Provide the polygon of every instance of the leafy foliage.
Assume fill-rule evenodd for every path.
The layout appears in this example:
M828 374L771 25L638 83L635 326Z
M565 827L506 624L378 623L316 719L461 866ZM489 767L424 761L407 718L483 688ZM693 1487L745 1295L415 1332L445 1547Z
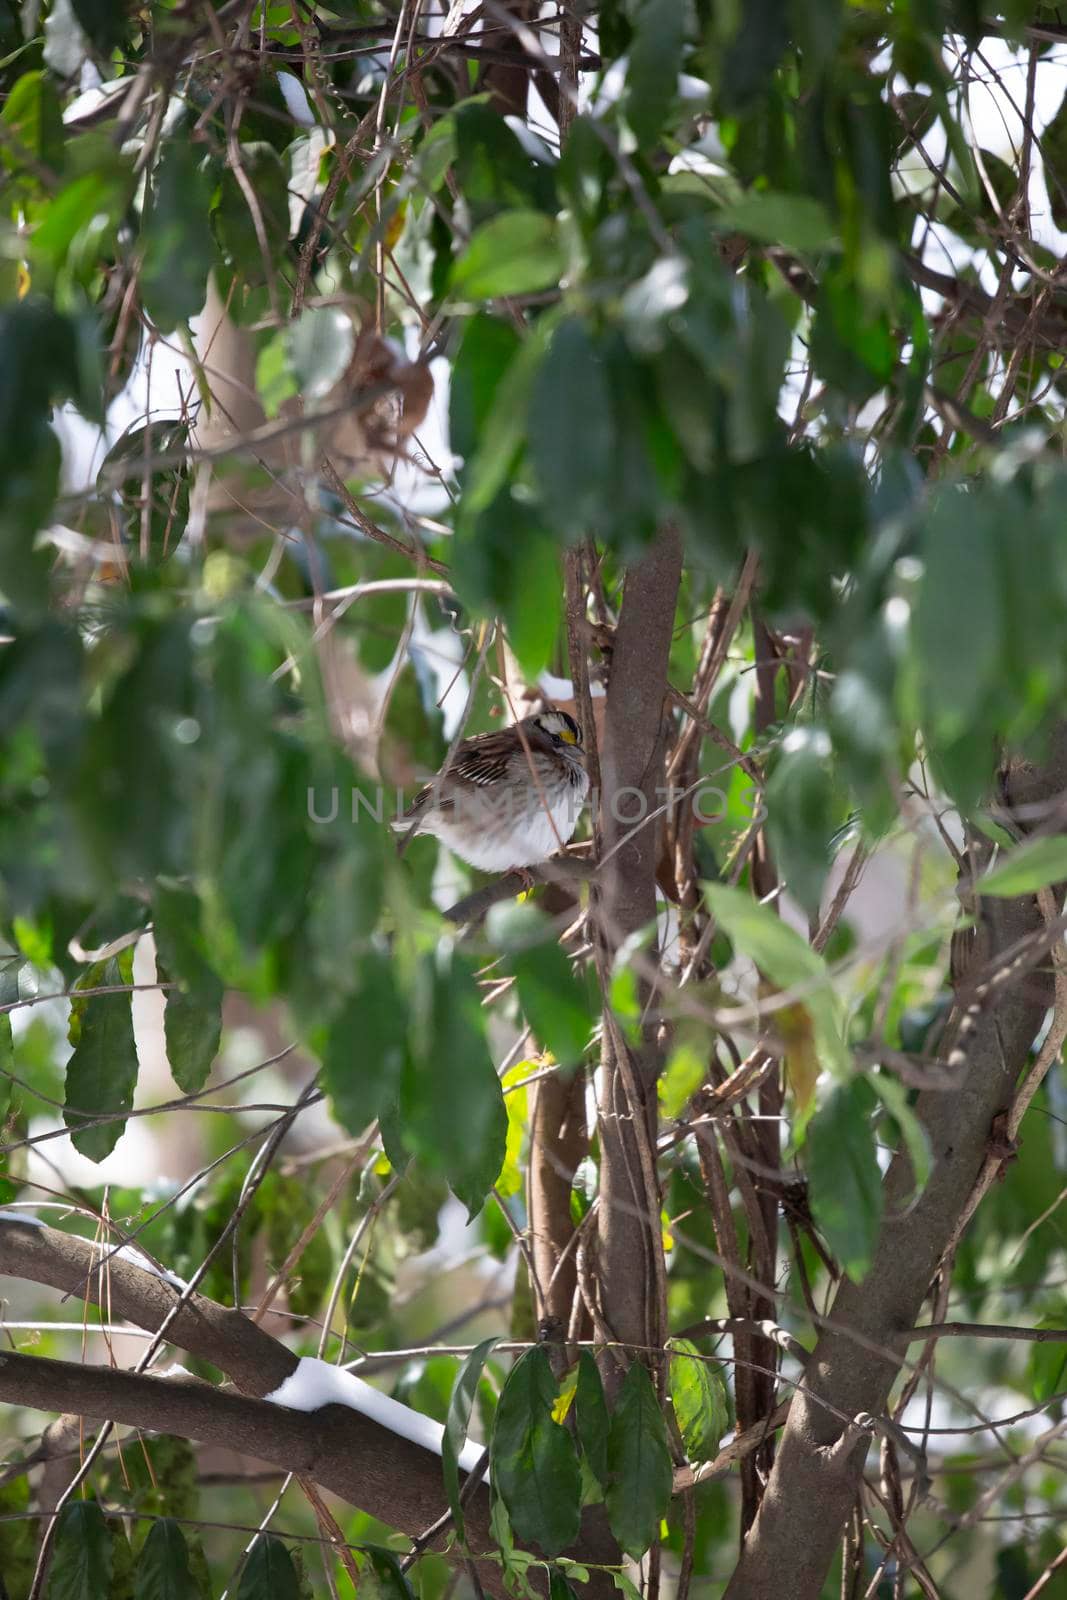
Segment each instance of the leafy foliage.
M582 14L444 25L440 6L403 25L377 1L204 8L46 0L0 17L0 1180L5 1215L137 1251L306 1352L384 1359L378 1381L443 1424L446 1495L462 1546L460 1447L490 1438L499 1560L521 1596L535 1547L553 1600L580 1594L590 1573L562 1557L602 1498L619 1553L692 1563L693 1583L724 1583L773 1465L771 1444L672 1500L672 1468L715 1461L727 1431L765 1426L776 1397L777 1333L817 1337L842 1274L865 1285L888 1219L882 1176L897 1156L913 1207L935 1189L947 1147L927 1135L932 1094L967 1118L973 1083L945 1075L956 990L987 1012L1031 977L1025 940L1001 968L983 941L1062 896L1067 857L1058 802L1014 803L1058 749L1067 681L1062 237L1067 211L1067 118L1050 7L611 0ZM602 788L578 835L597 852L615 800L656 797L626 853L601 852L591 891L568 879L462 933L441 910L469 887L463 865L421 834L395 855L386 824L459 736L504 726L542 696L593 720ZM188 1443L153 1433L100 1460L53 1532L48 1596L308 1595L333 1554L310 1507L294 1508L292 1546L265 1526L253 1485L220 1484L218 1526L197 1542L198 1467ZM1063 1092L1054 1063L1012 1144L983 1128L1004 1168L953 1249L953 1317L1062 1326ZM931 1551L929 1583L949 1593L958 1569L992 1572L1004 1594L1054 1588L1056 1550L1001 1543L1000 1517L1064 1518L1063 1490L1036 1456L968 1521L988 1480L940 1433L932 1498L863 1505L881 1549ZM946 1428L1063 1400L1062 1343L945 1342L931 1375ZM341 1528L369 1593L441 1600L450 1568L424 1553L408 1586L380 1503ZM631 601L676 536L681 570L657 646L655 606ZM13 1595L31 1584L29 1523L0 1521L0 1565ZM42 1307L36 1355L99 1361ZM827 1576L828 1594L869 1588L871 1546ZM639 789L618 793L618 774L658 716ZM16 1462L2 1490L5 1519L35 1509ZM489 1273L522 1257L513 1291L488 1291ZM711 1348L700 1328L726 1316L742 1328ZM1029 1447L1001 1429L987 1443L1020 1458Z

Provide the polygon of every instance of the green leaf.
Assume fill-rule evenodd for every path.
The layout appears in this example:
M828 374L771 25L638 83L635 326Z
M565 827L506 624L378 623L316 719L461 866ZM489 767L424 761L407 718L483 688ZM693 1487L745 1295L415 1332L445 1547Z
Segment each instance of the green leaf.
M36 1535L35 1520L30 1513L30 1493L27 1473L0 1484L0 1568L10 1595L29 1595L36 1563Z
M998 863L974 884L976 894L1004 898L1027 895L1067 878L1067 836L1048 836L1025 842L999 858Z
M14 1048L11 1016L9 1011L3 1009L0 1013L0 1127L2 1125L10 1104L12 1088L12 1081L9 1075L14 1069ZM0 954L0 1006L9 1006L17 1003L19 996L18 976L20 963L17 957L10 958ZM0 1158L0 1164L6 1163L6 1156Z
M96 50L107 56L126 36L129 27L127 7L118 0L71 0L72 9L79 24Z
M812 1014L821 1065L841 1077L851 1069L851 1058L843 1036L843 1013L826 962L792 929L786 926L769 908L759 905L744 891L710 883L704 889L714 915L734 944L760 967L767 978L783 991L796 991L796 997Z
M451 448L467 462L472 458L499 398L500 384L522 345L519 336L510 322L487 313L478 313L468 319L453 367L449 396L449 428Z
M36 177L32 167L24 168L24 157L36 166L42 165L57 173L62 164L64 151L64 134L61 103L50 75L40 70L21 75L7 95L0 118L8 137L0 137L0 162L11 171L28 170L30 175Z
M834 243L835 229L828 212L821 202L808 196L778 193L770 190L751 190L714 212L715 227L748 235L757 240L800 251L819 251Z
M557 1388L546 1350L537 1346L520 1356L504 1384L495 1416L491 1447L493 1483L504 1501L514 1532L520 1540L536 1543L547 1557L557 1555L577 1538L580 1522L580 1474L576 1452L569 1432L551 1419Z
M460 1497L459 1456L467 1439L471 1413L485 1363L490 1353L499 1341L499 1336L493 1336L479 1344L465 1359L456 1377L449 1404L442 1442L442 1464L446 1489L457 1535L460 1541L465 1540L465 1529Z
M98 1163L112 1152L125 1129L125 1115L132 1107L138 1067L132 1020L130 991L79 997L78 990L131 984L133 951L128 950L90 968L78 984L71 1000L69 1039L74 1048L66 1068L64 1118L77 1151ZM115 1120L86 1127L85 1116L120 1113Z
M184 1094L196 1092L204 1086L218 1053L222 1028L221 1000L222 988L219 984L217 998L211 999L203 993L187 993L171 990L165 996L164 1029L167 1057L175 1083ZM159 971L160 981L167 981L169 976L165 968Z
M322 399L343 376L351 361L355 346L355 331L351 318L339 309L327 307L305 310L295 322L289 324L286 335L290 365L299 390L308 399Z
M610 483L617 469L615 458L617 447L610 390L605 364L582 318L568 317L558 325L534 380L528 416L529 450L545 509L557 532L567 538L577 537L587 526L599 526L606 502L611 501Z
M94 1500L68 1502L60 1514L48 1578L47 1600L108 1600L113 1563L112 1542L101 1508Z
M264 1188L263 1199L267 1220L267 1245L271 1266L279 1270L292 1249L302 1240L300 1255L288 1278L286 1292L290 1310L297 1317L313 1317L328 1293L334 1272L334 1256L326 1225L320 1220L309 1237L305 1238L305 1232L315 1220L318 1198L314 1190L299 1178L270 1173Z
M624 1552L636 1561L653 1543L669 1505L673 1481L672 1466L663 1414L648 1372L640 1361L634 1361L625 1376L611 1419L608 1446L608 1481L605 1500L610 1527Z
M1067 230L1067 92L1064 97L1055 115L1045 128L1041 141L1051 216L1056 228L1062 231Z
M1000 525L998 505L987 505L983 494L959 490L940 495L929 517L923 539L924 570L914 617L914 637L924 698L937 739L977 738L988 723L985 711L1002 671L1003 586L998 550L1006 531ZM982 760L992 771L993 749Z
M549 1572L549 1600L579 1600L576 1592L565 1576L556 1567L550 1567Z
M562 1065L579 1062L589 1042L593 1022L586 1000L586 992L575 976L570 962L556 941L550 922L538 908L530 904L503 903L493 907L486 922L489 942L509 953L509 962L515 973L520 1002L527 1021L541 1048L549 1050Z
M657 1082L657 1095L663 1115L672 1120L679 1118L697 1089L703 1082L707 1073L706 1051L702 1050L694 1029L692 1037L678 1039L673 1046L666 1065Z
M526 681L535 682L543 670L549 666L562 622L562 580L559 551L552 540L532 532L511 549L509 593L504 601L504 614L507 636Z
M403 1002L388 955L371 946L352 961L355 986L338 1015L330 1022L322 1052L324 1088L330 1097L334 1116L349 1133L358 1137L397 1095L405 1058L407 1025Z
M340 1000L352 987L365 942L376 926L381 905L384 879L383 828L378 828L373 814L360 811L356 821L346 830L340 847L323 856L309 893L306 937L315 981Z
M542 213L531 211L508 211L475 230L469 243L454 265L450 288L456 297L471 300L534 292L557 285L565 267L566 259L555 221Z
M165 141L142 222L141 237L143 250L140 287L146 311L164 334L196 315L204 307L208 274L217 256L209 219L213 183L204 168L201 151L184 137L172 137Z
M490 507L502 494L517 454L525 437L525 416L528 399L555 325L552 312L546 312L536 322L502 376L495 400L478 435L477 450L467 462L465 492L457 534L464 529L463 517L472 519Z
M875 1103L874 1092L865 1078L856 1078L835 1086L808 1126L805 1144L813 1219L846 1272L856 1283L861 1282L870 1264L881 1223L883 1208L882 1178L878 1163L871 1112Z
M165 993L164 1029L168 1060L175 1083L186 1094L198 1091L206 1082L218 1052L221 1037L223 985L202 954L199 898L189 891L160 888L155 897L153 926L159 982L175 982L180 986Z
M1067 1340L1033 1343L1029 1354L1028 1373L1031 1392L1035 1403L1043 1405L1053 1397L1067 1390ZM1063 1317L1045 1316L1035 1325L1041 1329L1055 1329L1062 1332L1064 1327Z
M471 962L460 956L446 938L434 955L422 961L415 982L409 1066L406 1070L400 1098L399 1119L404 1146L428 1168L442 1173L472 1216L479 1210L503 1166L506 1153L507 1117L501 1088L486 1038L486 1021Z
M217 207L212 214L212 223L224 257L247 285L257 286L267 281L267 269L249 202L233 170L228 167L222 176ZM289 234L288 172L278 152L265 140L240 143L240 160L254 192L261 216L269 252L278 252Z
M262 1535L257 1538L242 1572L235 1600L301 1600L300 1586L290 1553L282 1541L270 1535Z
M729 1407L724 1383L719 1368L710 1364L692 1341L674 1337L669 1341L670 1357L670 1391L675 1415L690 1462L711 1460L718 1451L721 1438L729 1426Z
M366 1587L368 1600L413 1600L413 1592L394 1552L386 1548L373 1545L363 1545L363 1549L369 1561L370 1572L365 1567L361 1575L360 1595Z
M818 289L811 338L811 352L818 374L854 401L860 404L889 382L897 365L897 342L889 315L885 310L871 304L851 275L841 266L826 272Z
M831 740L821 727L796 728L786 735L765 792L769 838L787 888L811 917L818 916L822 894L831 863L830 843L839 822L833 777Z
M601 1379L595 1360L589 1350L582 1350L579 1355L577 1385L575 1398L577 1433L586 1460L593 1474L603 1488L608 1484L608 1443L610 1428L610 1420Z
M899 1129L911 1164L917 1198L925 1187L932 1167L932 1157L929 1138L924 1127L908 1101L906 1088L898 1079L885 1073L873 1073L867 1080L875 1092L882 1100Z
M678 0L642 0L634 18L634 34L630 45L627 76L626 117L640 145L647 145L658 135L676 96L685 36L686 7Z
M172 1518L164 1517L153 1523L138 1557L135 1571L134 1600L199 1600L199 1590L190 1568L188 1546L180 1526Z

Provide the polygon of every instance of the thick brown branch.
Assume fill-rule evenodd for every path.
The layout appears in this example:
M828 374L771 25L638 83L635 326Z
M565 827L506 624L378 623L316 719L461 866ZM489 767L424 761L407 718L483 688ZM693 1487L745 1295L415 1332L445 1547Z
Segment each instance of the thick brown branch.
M625 819L647 817L661 808L664 771L667 675L682 562L682 541L677 529L666 527L646 557L628 571L612 656L602 757L601 850L599 921L601 982L605 984L612 954L627 937L655 923L658 829L655 825L637 826ZM603 1314L615 1337L625 1345L660 1350L665 1332L665 1276L659 1220L660 1202L655 1165L656 1080L661 1062L662 1043L650 1029L638 1048L625 1039L607 1011L599 1083L601 1162L598 1222ZM618 1383L617 1367L604 1371L609 1387Z
M259 1399L274 1390L297 1368L297 1356L243 1315L194 1293L166 1328L168 1341L226 1372L245 1393L239 1395L218 1387L8 1353L0 1357L0 1398L50 1411L110 1420L148 1430L170 1432L202 1443L221 1443L314 1480L375 1517L414 1537L447 1506L439 1457L348 1406L333 1405L305 1414ZM97 1305L105 1295L109 1314L156 1333L173 1309L181 1291L120 1255L110 1257L87 1241L52 1229L0 1217L0 1273L59 1289ZM474 1550L491 1550L489 1493L483 1484L471 1498L465 1520ZM584 1528L578 1559L610 1562L617 1553L595 1525ZM488 1565L481 1575L486 1590L503 1595L499 1570Z

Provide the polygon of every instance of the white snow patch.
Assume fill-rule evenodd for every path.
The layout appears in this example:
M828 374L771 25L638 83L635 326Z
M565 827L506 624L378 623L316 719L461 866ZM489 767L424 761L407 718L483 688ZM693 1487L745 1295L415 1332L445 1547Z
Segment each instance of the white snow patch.
M100 1241L86 1241L90 1248L104 1254L114 1255L129 1262L141 1270L169 1284L179 1290L185 1290L188 1286L185 1280L167 1269L158 1267L135 1246L124 1245L115 1249ZM47 1226L44 1221L28 1213L12 1209L0 1209L0 1219L40 1228Z
M187 1282L176 1274L157 1266L134 1246L121 1246L116 1250L111 1250L107 1245L94 1241L92 1247L116 1256L129 1262L143 1271L180 1290L185 1290L188 1286Z
M267 1401L301 1411L310 1412L332 1403L345 1405L385 1427L395 1434L440 1455L444 1430L442 1425L375 1389L351 1372L316 1358L300 1358L297 1369L274 1391L264 1397ZM460 1468L469 1473L481 1458L483 1447L468 1440L459 1455Z

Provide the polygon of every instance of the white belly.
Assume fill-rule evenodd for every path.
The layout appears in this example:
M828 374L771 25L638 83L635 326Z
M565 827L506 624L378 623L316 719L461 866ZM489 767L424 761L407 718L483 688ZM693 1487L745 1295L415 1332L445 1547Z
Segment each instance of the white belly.
M573 836L584 803L588 782L584 775L581 787L567 786L547 809L540 800L501 815L489 803L479 809L477 796L472 797L474 804L465 807L462 825L458 826L438 814L426 820L426 831L432 832L454 853L474 867L487 872L501 872L542 862L558 852Z

